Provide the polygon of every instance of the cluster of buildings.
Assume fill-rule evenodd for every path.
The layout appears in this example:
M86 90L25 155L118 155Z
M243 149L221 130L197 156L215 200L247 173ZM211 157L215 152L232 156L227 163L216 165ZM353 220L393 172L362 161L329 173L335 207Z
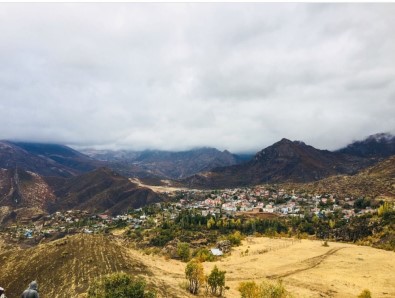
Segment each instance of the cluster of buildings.
M282 188L278 189L259 186L251 188L240 188L211 191L191 191L192 193L183 192L185 199L179 200L183 208L190 208L201 209L204 216L221 213L231 215L240 215L244 213L269 213L284 216L303 217L306 215L316 215L320 217L333 213L340 213L342 218L347 219L358 214L369 213L376 211L368 206L362 209L353 207L357 198L337 198L331 194L312 195L303 193L301 194L294 191L288 192Z
M114 216L107 214L93 214L80 210L71 210L63 212L57 212L43 217L33 222L15 224L8 227L5 232L11 240L34 239L38 241L44 238L53 238L60 234L85 233L89 234L106 232L110 228L120 226L135 229L155 227L160 224L164 218L174 220L181 210L192 209L198 210L204 216L218 215L225 216L237 216L245 214L252 216L262 214L270 214L277 216L303 217L307 215L315 215L321 217L334 213L343 218L348 219L359 214L376 212L373 208L368 207L362 208L355 208L356 198L337 198L330 194L315 195L299 194L294 191L288 192L280 188L259 186L251 188L241 188L218 190L187 190L179 191L173 194L176 199L171 203L163 204L157 203L155 207L159 212L148 216L141 208L131 213Z

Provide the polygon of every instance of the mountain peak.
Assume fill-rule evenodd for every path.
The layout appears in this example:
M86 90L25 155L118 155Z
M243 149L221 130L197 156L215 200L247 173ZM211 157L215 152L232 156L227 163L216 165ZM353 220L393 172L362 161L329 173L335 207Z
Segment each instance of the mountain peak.
M339 152L360 157L388 157L395 154L395 136L389 133L380 133L368 136L366 139L354 142L343 148L337 151Z
M370 141L383 142L387 142L391 141L395 138L392 134L388 133L376 133L378 134L374 134L367 137L365 141Z

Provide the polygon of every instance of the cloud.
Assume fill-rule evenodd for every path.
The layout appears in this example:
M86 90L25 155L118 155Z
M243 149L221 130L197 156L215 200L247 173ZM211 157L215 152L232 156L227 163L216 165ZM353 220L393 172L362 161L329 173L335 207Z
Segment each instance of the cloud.
M228 3L38 3L0 3L0 138L63 143L75 146L88 146L104 148L157 149L179 150L202 146L212 146L233 151L256 151L284 137L302 140L318 148L335 149L373 133L385 131L395 133L395 55L395 40L393 36L395 4L368 4Z

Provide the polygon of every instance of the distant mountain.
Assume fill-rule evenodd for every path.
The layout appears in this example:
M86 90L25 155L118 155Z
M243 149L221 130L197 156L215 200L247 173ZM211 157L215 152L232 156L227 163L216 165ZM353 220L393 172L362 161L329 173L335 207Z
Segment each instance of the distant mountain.
M245 161L249 157L246 155L240 157L226 150L222 152L214 148L200 148L192 150L177 152L155 150L135 151L130 151L122 150L118 151L100 150L84 150L83 152L93 158L103 161L109 162L109 166L122 174L126 176L143 178L150 177L158 177L170 179L180 179L197 173L203 171L208 171L217 167L239 164Z
M45 144L18 142L0 141L0 168L11 169L16 169L16 168L37 173L44 176L51 176L70 177L92 170L100 165L101 163L66 146L53 144Z
M320 150L299 141L291 141L287 139L282 140L258 152L252 160L244 164L225 167L216 168L209 172L201 173L183 180L188 186L197 186L213 188L222 187L250 185L264 183L275 183L288 181L301 182L316 181L332 175L341 174L353 174L362 168L372 164L372 161L362 158L341 153L336 153L325 150Z
M395 154L395 136L387 133L380 133L378 134L372 135L368 137L364 140L354 142L349 145L348 146L337 151L338 152L347 154L362 157L374 157L372 158L388 157Z
M49 203L47 209L51 212L59 210L78 209L94 212L108 212L112 214L120 214L126 212L130 208L137 208L154 203L163 201L163 198L151 190L147 188L140 187L136 184L132 183L126 178L107 168L100 168L91 172L72 178L66 179L51 177L46 178L47 183L54 189L56 200Z

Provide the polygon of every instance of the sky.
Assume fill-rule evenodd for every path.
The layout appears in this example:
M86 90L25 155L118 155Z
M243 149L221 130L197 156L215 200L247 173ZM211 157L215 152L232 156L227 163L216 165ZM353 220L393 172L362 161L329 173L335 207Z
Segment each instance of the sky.
M375 133L384 132L395 133L395 3L378 4L252 3L0 3L0 139L60 143L82 148L141 150L145 149L182 150L205 146L236 152L255 152L285 138L302 141L317 148L333 150Z

